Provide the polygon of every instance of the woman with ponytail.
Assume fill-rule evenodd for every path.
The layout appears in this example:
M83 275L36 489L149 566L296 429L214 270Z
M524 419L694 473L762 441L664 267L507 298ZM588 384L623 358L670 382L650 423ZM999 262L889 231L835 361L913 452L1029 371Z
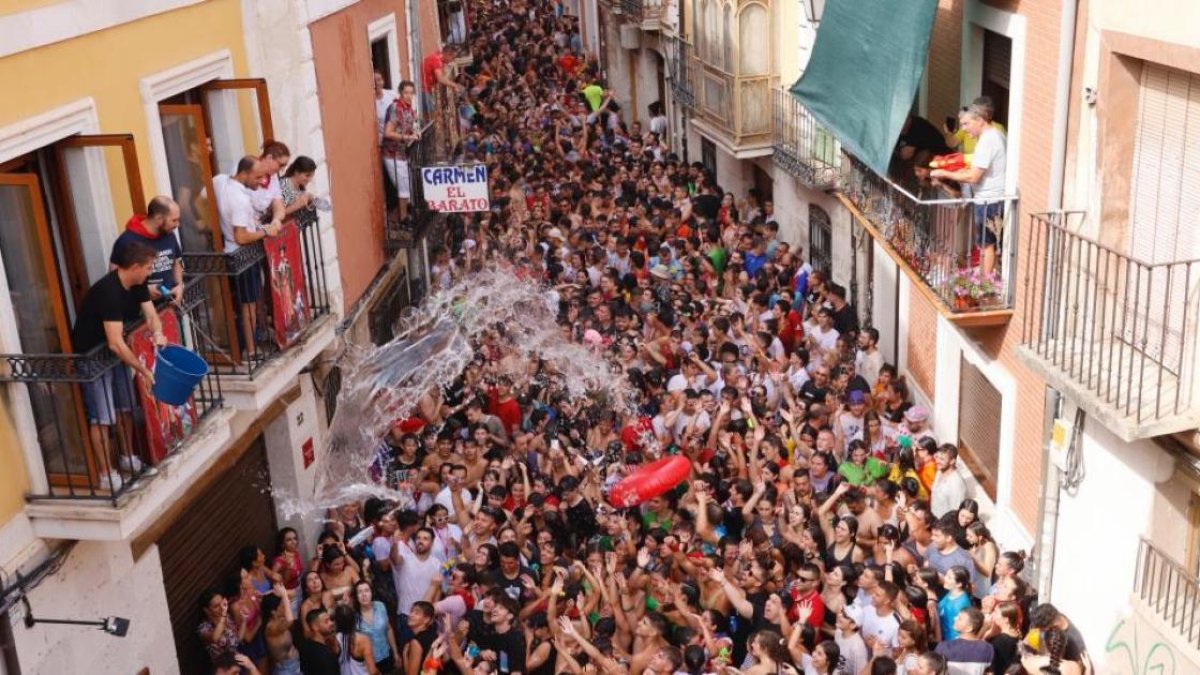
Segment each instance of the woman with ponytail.
M781 672L783 665L792 665L792 658L785 640L781 634L772 630L762 630L751 637L749 644L749 653L755 660L755 664L744 671L747 675L777 675Z
M1067 643L1066 633L1061 629L1051 627L1040 632L1039 639L1042 653L1022 658L1021 663L1027 672L1036 675L1082 675L1083 671L1079 663L1066 659Z

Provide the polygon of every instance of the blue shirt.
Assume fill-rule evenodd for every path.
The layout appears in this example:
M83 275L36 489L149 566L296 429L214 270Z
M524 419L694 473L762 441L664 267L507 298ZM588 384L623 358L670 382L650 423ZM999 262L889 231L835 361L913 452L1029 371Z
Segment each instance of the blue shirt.
M769 256L765 253L757 255L748 252L744 257L744 269L751 278L755 277L769 259Z
M971 606L971 596L965 592L954 598L951 593L947 593L938 603L938 611L942 634L942 641L948 641L958 638L958 633L953 627L954 620L961 611Z

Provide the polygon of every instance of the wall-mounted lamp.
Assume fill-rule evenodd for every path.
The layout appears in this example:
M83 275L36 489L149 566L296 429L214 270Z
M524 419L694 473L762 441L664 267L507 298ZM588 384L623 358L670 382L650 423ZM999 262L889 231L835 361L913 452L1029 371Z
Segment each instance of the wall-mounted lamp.
M122 617L108 617L97 620L76 620L56 619L34 618L28 598L24 597L22 601L25 611L24 621L26 628L31 628L37 624L49 624L91 626L97 627L109 634L118 637L125 637L129 630L130 620Z
M1095 106L1098 98L1098 89L1091 87L1084 87L1083 97L1085 102L1089 107Z
M805 13L806 18L811 25L816 26L820 23L825 7L825 0L802 0L801 3Z

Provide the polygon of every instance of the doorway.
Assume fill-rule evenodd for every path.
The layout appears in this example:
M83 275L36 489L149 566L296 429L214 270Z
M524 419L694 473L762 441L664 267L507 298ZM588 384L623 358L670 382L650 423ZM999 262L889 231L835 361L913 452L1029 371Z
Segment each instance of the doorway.
M207 487L189 503L157 542L163 573L163 579L181 673L185 675L201 675L211 672L210 660L195 631L202 617L197 601L206 588L215 588L225 594L224 587L235 579L240 549L250 545L257 546L269 555L273 555L276 532L275 512L270 492L270 477L263 437L259 435L232 467L213 479Z

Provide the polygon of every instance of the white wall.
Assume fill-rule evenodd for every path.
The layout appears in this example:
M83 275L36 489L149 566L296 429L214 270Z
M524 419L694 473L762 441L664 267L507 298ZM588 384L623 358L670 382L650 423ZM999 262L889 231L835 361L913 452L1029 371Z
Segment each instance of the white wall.
M1085 424L1082 447L1085 474L1076 494L1061 493L1053 581L1050 600L1079 627L1092 654L1102 661L1107 639L1127 607L1134 583L1139 536L1148 530L1156 491L1155 482L1170 479L1174 460L1150 441L1125 443L1099 424L1089 420Z
M246 46L250 77L266 78L271 101L272 121L277 138L287 144L295 156L307 155L317 163L317 171L309 190L318 195L329 195L330 177L326 157L311 39L307 24L310 15L304 0L243 0L242 8ZM344 311L333 217L336 212L336 205L333 213L321 213L320 225L328 291L333 313L341 317ZM403 23L404 17L397 14L397 21ZM397 11L401 12L404 4L397 4Z
M873 271L872 277L874 281L872 304L873 325L879 332L878 348L883 352L886 363L897 363L897 328L898 276L902 274L894 260L887 254L878 242L873 239L870 245L874 248Z
M297 530L301 537L300 550L313 550L323 524L317 518L305 518L286 507L292 499L312 498L325 451L326 439L323 428L324 403L316 397L311 377L305 374L300 376L301 396L265 428L264 437L277 520L279 527L290 526ZM306 441L312 441L314 460L310 466L304 467L303 448Z
M659 54L649 45L658 42L644 31L641 36L642 46L638 53L637 68L637 109L628 111L625 118L628 124L637 119L641 121L643 130L648 130L649 115L648 106L659 99L658 72ZM665 79L664 86L663 103L666 104ZM664 62L662 75L666 76L666 67Z
M128 636L121 639L89 627L39 624L27 629L23 624L24 610L19 607L11 612L15 644L23 674L61 675L68 673L135 673L146 667L152 673L178 672L178 662L163 582L162 569L157 547L152 546L135 562L128 542L107 543L79 542L59 570L28 595L35 617L89 620L114 615L131 620Z

